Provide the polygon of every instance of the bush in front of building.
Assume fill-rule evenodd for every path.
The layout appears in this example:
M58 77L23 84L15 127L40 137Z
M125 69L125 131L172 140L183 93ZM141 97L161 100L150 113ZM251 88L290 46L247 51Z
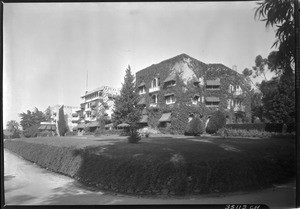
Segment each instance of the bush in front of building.
M243 124L226 124L225 128L226 127L227 129L244 130L248 130L246 131L253 130L263 131L270 132L282 132L284 123L245 123ZM286 132L290 133L295 131L295 124L293 123L289 124L285 124L287 125Z
M128 136L127 140L128 138L128 143L138 143L141 139L140 133L136 130L135 129L130 131L130 136Z
M23 134L26 138L37 137L39 130L38 131L39 126L38 123L37 125L33 125L30 127L24 130L23 129Z
M206 132L209 134L213 134L217 133L218 130L222 128L226 125L226 118L224 114L219 110L218 110L214 112L209 120L209 121L206 128Z
M201 120L199 116L197 116L193 118L188 124L186 128L186 130L184 134L187 135L198 136L202 134L203 134L204 130L204 124L202 120Z
M108 136L109 135L121 135L122 130L114 129L107 130L105 129L98 129L94 132L94 136L99 136L104 135Z

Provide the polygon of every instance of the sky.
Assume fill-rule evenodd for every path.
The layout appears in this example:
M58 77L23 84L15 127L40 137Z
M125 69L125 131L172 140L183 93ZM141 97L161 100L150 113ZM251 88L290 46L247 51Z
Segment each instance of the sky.
M133 73L145 68L151 65L184 53L205 63L221 63L229 67L236 65L239 73L246 67L251 69L254 64L255 57L259 54L266 58L273 49L271 47L275 39L274 29L265 27L265 23L254 19L254 13L257 6L253 0L249 2L192 2L104 3L4 3L3 32L3 121L5 125L8 120L20 121L19 114L35 107L43 111L49 106L59 105L79 106L81 102L80 96L87 90L91 90L104 85L116 88L121 88L127 66L130 65Z

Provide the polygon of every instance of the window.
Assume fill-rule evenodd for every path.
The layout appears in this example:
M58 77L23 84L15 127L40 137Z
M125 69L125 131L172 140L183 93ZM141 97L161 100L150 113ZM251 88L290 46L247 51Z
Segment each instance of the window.
M158 86L158 78L154 78L152 81L151 87L154 88Z
M157 95L153 95L152 98L152 102L153 104L157 104Z
M166 84L167 87L175 86L176 85L176 81L174 80L170 80L172 81L168 81Z
M231 107L231 103L232 103L231 99L227 99L227 109L230 109Z
M198 102L199 100L200 102L200 96L196 95L192 98L192 104L197 104Z
M168 95L170 96L166 96L166 104L171 104L175 103L175 99L174 95Z
M206 86L206 90L219 90L220 88L220 86L216 85L212 85L210 86Z
M210 107L214 107L219 106L219 102L210 102L206 101L206 106Z
M141 86L140 88L139 86L139 94L145 94L146 93L146 89L145 86Z

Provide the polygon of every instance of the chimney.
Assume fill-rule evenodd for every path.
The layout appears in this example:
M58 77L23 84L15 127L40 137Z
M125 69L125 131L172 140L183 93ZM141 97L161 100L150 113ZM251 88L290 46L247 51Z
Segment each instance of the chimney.
M236 71L237 73L237 66L235 65L233 65L232 70Z

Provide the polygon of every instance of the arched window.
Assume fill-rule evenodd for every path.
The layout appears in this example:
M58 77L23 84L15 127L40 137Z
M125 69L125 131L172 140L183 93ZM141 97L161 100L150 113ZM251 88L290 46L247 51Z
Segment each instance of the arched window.
M158 86L158 78L154 78L152 81L151 87L154 88Z
M153 104L157 104L157 95L155 94L156 95L152 95L152 102Z

